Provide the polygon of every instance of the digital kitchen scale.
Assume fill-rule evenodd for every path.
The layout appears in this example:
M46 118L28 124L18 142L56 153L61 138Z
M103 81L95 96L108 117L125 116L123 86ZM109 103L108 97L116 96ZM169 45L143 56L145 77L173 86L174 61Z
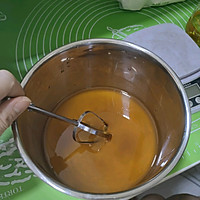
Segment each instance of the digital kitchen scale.
M190 37L186 32L179 27L173 24L162 24L143 29L136 32L128 36L123 40L125 40L143 47L151 51L157 55L169 65L175 72L183 83L185 89L189 99L189 103L191 108L191 112L194 113L200 111L200 49L194 41Z

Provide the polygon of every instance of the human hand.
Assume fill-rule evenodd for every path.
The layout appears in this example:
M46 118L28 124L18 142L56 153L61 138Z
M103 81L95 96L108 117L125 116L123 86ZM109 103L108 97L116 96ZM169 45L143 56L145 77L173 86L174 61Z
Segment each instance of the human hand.
M11 73L5 70L0 70L0 135L5 131L20 114L26 110L29 105L31 101L28 97L24 96L25 95L23 90L20 84ZM11 100L2 101L5 97L14 97L10 99Z

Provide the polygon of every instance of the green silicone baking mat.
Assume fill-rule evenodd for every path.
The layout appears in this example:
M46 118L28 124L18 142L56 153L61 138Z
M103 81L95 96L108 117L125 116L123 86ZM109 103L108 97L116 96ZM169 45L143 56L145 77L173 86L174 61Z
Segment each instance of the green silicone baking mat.
M0 69L6 69L12 72L20 82L25 75L38 60L53 50L59 47L74 41L91 38L113 38L122 40L128 35L144 28L158 24L169 23L175 24L184 30L187 22L198 2L197 0L189 0L160 7L156 7L146 8L139 11L129 11L120 9L119 3L115 0L36 0L32 1L28 0L0 0ZM0 200L4 199L27 200L45 200L43 199L53 200L57 199L62 200L75 200L76 198L65 195L57 191L41 181L26 165L20 156L14 141L10 127L0 138ZM189 142L185 151L181 159L174 169L169 173L168 178L173 176L199 163L200 159L200 112L192 114L192 127Z

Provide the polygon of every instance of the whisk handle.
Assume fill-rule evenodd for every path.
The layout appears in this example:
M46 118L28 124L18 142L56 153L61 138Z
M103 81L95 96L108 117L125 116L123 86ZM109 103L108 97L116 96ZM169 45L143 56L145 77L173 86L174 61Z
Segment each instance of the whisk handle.
M32 104L30 104L28 108L28 110L31 110L45 115L53 118L57 118L56 119L65 121L76 126L78 126L78 122L75 120L64 117L63 116L57 115L53 113L38 107Z

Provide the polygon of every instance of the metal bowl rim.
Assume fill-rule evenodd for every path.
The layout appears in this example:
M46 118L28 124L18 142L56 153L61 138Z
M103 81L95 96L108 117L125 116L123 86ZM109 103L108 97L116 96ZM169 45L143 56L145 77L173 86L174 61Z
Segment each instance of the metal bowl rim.
M43 63L48 61L52 57L57 55L72 48L76 48L79 46L97 44L110 44L133 48L144 53L148 55L160 63L162 66L168 73L171 77L175 83L177 87L181 97L183 101L185 116L185 126L182 140L178 150L176 154L167 167L163 170L157 175L150 180L145 183L138 186L132 189L115 193L101 194L94 194L76 191L67 187L55 180L54 180L43 172L35 165L26 152L23 147L22 142L20 138L17 126L17 120L12 124L12 128L19 151L22 157L28 166L38 177L49 185L61 192L78 198L93 199L120 199L128 197L132 197L137 195L151 188L157 184L174 168L178 161L181 157L186 147L189 138L191 126L191 116L189 102L184 88L181 82L178 77L172 69L159 57L150 51L138 45L125 41L118 40L114 39L86 39L88 40L83 40L71 43L63 46L51 52L44 57L35 64L25 76L21 83L22 87L26 85L35 71L37 71Z

